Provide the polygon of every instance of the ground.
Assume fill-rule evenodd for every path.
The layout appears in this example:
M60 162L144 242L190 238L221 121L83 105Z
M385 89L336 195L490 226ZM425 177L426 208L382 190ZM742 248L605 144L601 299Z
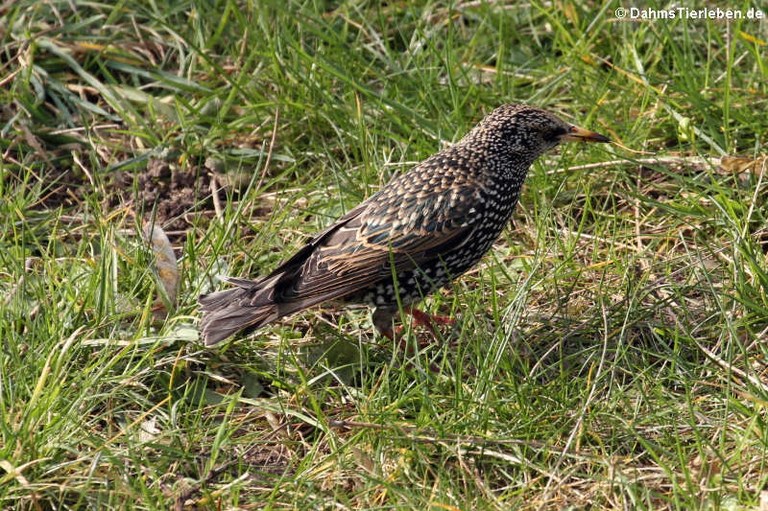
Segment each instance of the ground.
M19 0L0 5L0 507L4 509L420 509L763 509L766 505L768 283L765 143L768 132L768 21L755 19L619 19L615 3L399 2L144 2L96 3ZM406 325L403 344L377 337L366 309L326 304L210 350L199 343L197 296L224 286L219 275L255 276L268 272L320 230L402 171L458 139L491 109L505 102L525 102L555 111L565 119L612 137L612 145L568 146L542 157L531 169L512 223L482 264L422 305L457 320L425 344L426 331ZM169 300L162 264L171 260L177 276ZM146 225L161 227L169 242L147 243Z

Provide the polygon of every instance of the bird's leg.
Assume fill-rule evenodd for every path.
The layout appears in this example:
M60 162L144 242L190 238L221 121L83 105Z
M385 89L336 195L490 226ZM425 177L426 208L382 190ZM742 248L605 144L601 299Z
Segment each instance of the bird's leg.
M397 311L394 309L383 307L376 307L372 315L372 321L375 327L379 332L390 340L395 341L399 334L402 327L394 328L393 322Z
M373 314L373 321L374 325L381 334L393 341L400 340L403 326L394 327L393 321L397 313L396 309L377 307ZM437 337L436 325L451 325L455 323L454 319L447 316L435 315L428 314L418 309L414 306L410 306L404 311L413 317L413 325L426 327L431 333L433 337Z
M433 336L436 336L436 329L435 325L453 325L456 321L452 318L447 316L437 315L431 315L420 310L414 306L410 306L406 311L414 318L414 325L423 326L429 329Z

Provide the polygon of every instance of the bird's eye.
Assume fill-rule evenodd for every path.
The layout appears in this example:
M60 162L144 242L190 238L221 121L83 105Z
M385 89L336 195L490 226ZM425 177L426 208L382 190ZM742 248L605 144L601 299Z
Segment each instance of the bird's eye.
M545 140L552 142L558 142L562 136L566 134L567 130L561 127L558 127L545 133Z

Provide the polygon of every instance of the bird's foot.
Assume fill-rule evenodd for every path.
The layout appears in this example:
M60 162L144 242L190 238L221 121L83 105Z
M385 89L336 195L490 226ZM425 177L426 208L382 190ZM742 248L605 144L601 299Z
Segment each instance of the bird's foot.
M405 312L413 318L413 326L419 326L426 327L432 335L433 339L438 336L436 325L453 325L455 320L447 316L429 314L422 311L413 306L406 308ZM393 341L401 340L404 327L402 326L393 327L392 322L395 313L389 311L384 309L377 309L374 313L374 323L381 334Z
M414 307L410 307L407 312L413 317L414 323L417 326L423 326L430 330L430 331L435 337L437 334L436 325L452 325L456 322L454 319L448 316L436 315L432 315L424 312Z
M435 340L439 339L438 325L451 325L455 324L455 320L448 316L429 314L414 307L410 307L405 311L413 317L412 325L418 327L423 327L427 329L429 333L428 339L417 335L419 347L424 348L429 347ZM394 329L395 338L402 340L401 334L405 327L401 325Z

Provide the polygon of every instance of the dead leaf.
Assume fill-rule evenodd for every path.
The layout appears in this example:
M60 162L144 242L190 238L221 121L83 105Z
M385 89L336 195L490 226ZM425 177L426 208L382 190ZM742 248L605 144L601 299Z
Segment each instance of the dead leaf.
M158 290L160 295L155 305L155 310L162 311L167 311L175 307L180 279L180 274L176 257L170 242L164 230L159 226L145 221L143 232L145 238L151 247L155 258L154 273L160 285Z
M762 156L755 158L736 156L726 156L721 158L720 163L720 167L725 173L740 174L750 172L758 176L764 173L767 168L768 170L768 156Z

